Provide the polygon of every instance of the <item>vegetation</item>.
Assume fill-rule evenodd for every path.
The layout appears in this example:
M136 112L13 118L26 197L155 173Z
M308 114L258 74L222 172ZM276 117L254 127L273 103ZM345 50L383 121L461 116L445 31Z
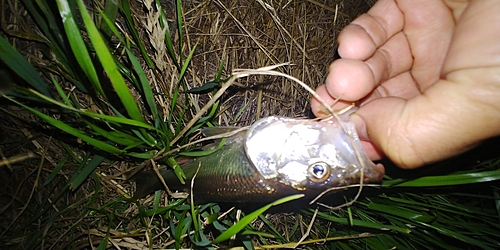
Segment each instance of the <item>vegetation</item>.
M11 248L113 248L164 248L227 247L255 249L294 247L304 248L375 249L471 248L496 249L500 246L499 156L495 140L463 156L410 173L393 169L387 162L388 173L381 187L364 187L362 195L353 205L337 209L332 208L352 200L357 187L328 196L313 205L300 204L301 196L292 196L248 210L226 204L213 203L193 205L188 198L159 191L147 198L137 201L129 198L133 188L129 178L143 169L165 166L174 168L180 179L183 174L176 161L180 154L203 155L190 143L200 138L197 131L201 127L221 125L248 125L260 117L269 115L306 116L309 96L300 86L282 77L257 75L235 80L230 73L237 68L256 68L290 62L275 69L298 78L314 87L322 82L335 50L335 35L350 20L368 8L371 1L350 6L334 1L327 6L315 1L268 3L260 0L250 3L223 1L98 0L2 1L2 32L0 38L0 104L0 164L1 180L5 187L0 193L0 245Z

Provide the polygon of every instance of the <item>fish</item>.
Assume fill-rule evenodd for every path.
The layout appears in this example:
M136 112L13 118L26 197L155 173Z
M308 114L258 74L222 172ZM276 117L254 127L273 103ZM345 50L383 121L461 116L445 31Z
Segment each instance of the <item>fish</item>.
M212 154L194 158L180 165L186 177L185 184L181 183L171 168L160 169L160 173L169 189L193 194L193 198L196 204L210 202L270 202L289 195L303 194L307 197L313 197L330 188L347 186L360 183L361 176L363 176L363 183L380 182L385 172L383 165L373 163L363 151L353 123L348 120L348 116L344 115L340 119L318 120L272 116L258 120L246 130L241 131L227 138L223 146ZM135 199L139 199L164 187L155 171L150 170L137 174ZM232 128L219 127L202 130L203 134L210 134L217 129L225 131ZM191 181L194 177L193 190L191 190Z

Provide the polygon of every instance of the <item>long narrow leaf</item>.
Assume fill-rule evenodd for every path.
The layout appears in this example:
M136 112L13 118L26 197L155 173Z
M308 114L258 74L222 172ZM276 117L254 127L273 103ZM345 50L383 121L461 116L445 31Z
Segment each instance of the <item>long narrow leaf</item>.
M420 212L412 211L408 209L400 208L396 206L390 206L381 204L373 203L368 204L368 208L384 213L388 213L411 221L416 221L420 222L429 223L435 220L437 218L434 216L432 216L425 213Z
M161 122L161 117L160 119L156 104L151 87L147 78L138 60L132 53L129 49L126 49L127 54L132 65L133 66L135 71L139 77L139 81L141 85L142 94L146 100L146 102L150 109L154 120L156 122Z
M138 121L145 122L136 103L128 87L120 73L112 55L109 51L106 45L85 7L82 0L77 0L78 6L87 30L87 32L98 57L104 69L107 74L114 89L131 118Z
M186 59L185 63L183 63L180 73L179 80L183 79L184 75L186 72L192 58L194 54L195 50L197 46L197 42L193 47L193 48L190 52L187 58Z
M60 96L63 100L65 105L73 108L73 105L69 99L66 95L66 94L61 86L57 80L52 76L51 75L51 80L53 84Z
M174 64L177 68L181 68L179 63L175 52L173 46L172 38L170 32L169 25L167 19L167 17L160 1L161 0L156 0L156 6L160 12L160 16L159 19L161 28L166 30L165 35L165 43L168 53L172 60ZM182 30L182 27L178 27L181 28Z
M110 21L105 23L101 23L100 28L102 31L108 38L112 36L113 32L111 29L114 25L109 26L111 25L108 24L110 23L108 22L114 23L114 20L116 20L118 14L119 6L121 1L117 0L109 0L105 2L104 12L100 11L99 11L102 15L102 17L106 16L106 20Z
M318 217L323 218L327 220L345 225L349 225L351 224L355 226L357 226L375 229L382 230L394 230L394 231L407 234L411 232L410 229L396 226L380 224L381 223L375 223L367 221L354 219L351 221L348 220L348 218L344 218L330 215L326 213L322 212L318 212Z
M216 239L211 243L216 244L229 239L231 237L236 234L240 231L247 225L260 215L271 207L274 206L294 200L301 198L305 195L301 194L297 194L299 195L293 195L286 197L282 198L263 207L249 214L236 223L216 238Z
M162 132L158 130L154 127L144 122L126 118L107 115L99 114L94 112L90 110L81 110L65 104L56 100L46 96L36 91L30 90L30 92L38 97L43 100L63 108L69 111L76 112L74 113L85 115L95 119L100 119L104 121L117 124L121 124L133 126L140 128L150 129L162 133Z
M104 160L104 157L97 155L96 155L88 162L85 161L80 164L84 164L86 165L81 168L83 170L78 173L75 173L71 182L70 188L71 190L75 190L77 188L87 179L90 174L94 172L95 168Z
M105 97L105 95L101 85L93 62L88 51L79 29L77 25L72 12L70 8L67 0L56 0L66 33L67 39L74 55L81 68L99 94Z
M179 155L187 156L192 157L197 157L206 156L211 154L221 149L224 145L227 138L222 138L222 139L218 145L215 149L206 150L202 151L186 152L180 152Z
M82 114L89 116L89 117L101 119L108 122L123 124L147 129L155 130L157 129L153 127L145 122L133 120L131 119L113 116L108 115L104 115L96 113L90 110L84 110L83 109Z
M27 83L35 89L40 92L49 97L53 97L52 96L49 86L45 82L40 76L36 70L20 53L15 50L7 40L0 36L0 60L4 63L13 71Z
M9 97L4 97L11 101L23 107L44 120L55 127L80 139L86 142L95 147L107 152L118 155L123 153L123 151L113 146L101 141L95 139L85 134L80 130L72 127L63 122L62 122L40 112L21 103Z
M123 11L126 22L129 29L135 42L138 46L141 52L142 57L150 68L155 68L155 66L148 54L143 44L135 25L134 21L132 20L132 16L130 8L129 1L121 1L122 5L121 6L121 10Z
M406 181L400 180L396 180L384 181L383 186L408 187L431 187L446 186L455 185L470 184L500 180L500 169L495 170L473 173L454 174L439 176L428 176Z
M100 10L99 11L99 12L101 16L104 21L103 25L100 25L103 27L105 22L107 29L108 29L116 36L121 43L126 44L127 44L123 37L118 30L112 21L108 18L107 14Z
M182 1L180 0L176 0L176 4L177 24L177 28L179 40L179 51L182 51L182 47L184 46L183 41L183 26L184 28L182 16L183 15L182 10ZM182 64L183 64L182 52L179 55L179 63Z
M109 132L101 128L100 127L89 122L84 120L84 121L95 133L96 134L104 137L109 140L114 142L115 143L126 146L135 145L137 146L143 144L143 141L137 139L136 137L130 136L122 132L117 130Z

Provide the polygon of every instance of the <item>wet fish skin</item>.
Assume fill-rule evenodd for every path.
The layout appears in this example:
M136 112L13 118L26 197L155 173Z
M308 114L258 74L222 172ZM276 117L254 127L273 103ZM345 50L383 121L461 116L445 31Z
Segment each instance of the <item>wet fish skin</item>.
M245 131L231 137L221 149L207 156L195 158L182 165L181 166L187 178L184 185L180 182L171 169L161 169L160 172L170 190L177 190L190 193L191 180L198 170L194 183L193 190L195 202L200 203L212 201L225 202L242 202L255 200L270 201L289 195L299 193L297 190L272 180L265 180L249 161L244 149L244 141ZM140 198L159 189L163 189L161 182L157 175L152 171L146 171L138 174L136 178L137 188L134 198Z
M337 121L318 121L280 117L266 117L253 124L248 131L244 131L227 138L225 145L213 154L193 159L181 166L187 178L186 184L181 184L171 170L167 169L161 171L162 176L170 189L190 192L190 181L198 169L198 173L195 178L193 190L195 202L200 203L210 201L229 202L272 201L288 195L302 193L308 196L313 196L329 188L359 183L362 167L365 182L371 182L380 181L384 173L383 167L374 165L363 152L353 124L346 121L342 122L348 130L346 134ZM137 191L134 197L139 198L163 187L155 173L143 172L137 178ZM354 148L360 150L360 157L355 153Z
M273 178L280 182L300 190L323 189L359 183L359 176L363 168L365 181L380 181L384 173L383 167L373 164L363 151L353 123L349 122L348 114L343 114L340 121L332 119L319 121L281 117L266 117L253 124L246 135L245 148L248 157L264 178L269 179ZM325 170L321 176L315 176L314 171L319 170L315 167Z

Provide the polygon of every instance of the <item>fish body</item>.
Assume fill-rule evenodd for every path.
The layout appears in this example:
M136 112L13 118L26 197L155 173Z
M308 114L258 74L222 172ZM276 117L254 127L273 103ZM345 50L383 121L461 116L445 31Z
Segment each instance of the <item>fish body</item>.
M186 183L182 185L171 169L165 169L160 172L170 190L191 191L191 179L195 176L193 187L194 200L198 203L209 201L228 202L268 202L293 194L304 194L308 196L314 196L329 188L346 186L359 183L362 171L364 175L364 182L371 182L380 181L385 173L383 167L370 161L361 149L361 145L353 124L347 121L323 120L319 121L272 116L260 120L255 123L247 130L239 132L228 138L220 150L206 156L195 158L181 165L181 167L187 178ZM163 187L156 173L145 172L136 179L137 185L136 199ZM347 131L342 130L339 122L343 124Z

